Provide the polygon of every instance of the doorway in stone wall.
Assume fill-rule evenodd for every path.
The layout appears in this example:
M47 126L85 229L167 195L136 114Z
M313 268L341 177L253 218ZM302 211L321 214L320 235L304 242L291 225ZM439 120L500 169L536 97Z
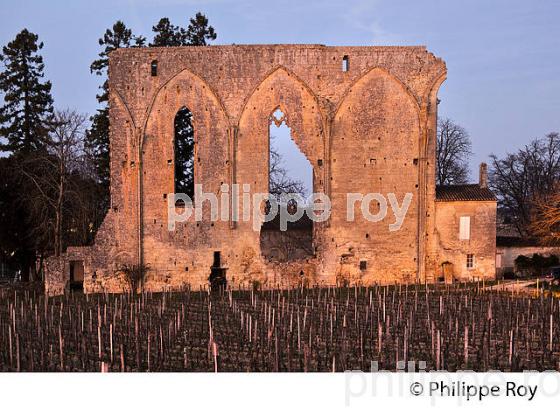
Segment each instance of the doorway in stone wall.
M271 115L269 121L269 193L283 211L295 216L298 207L305 206L306 199L313 191L313 167L307 158L299 148L293 139L285 114L278 108ZM294 222L288 222L285 231L281 227L279 214L273 219L262 223L260 234L260 247L262 256L269 261L286 262L310 257L314 255L313 243L313 222L308 217L306 212ZM294 196L297 199L286 199L287 194ZM265 211L269 212L269 203Z
M84 275L84 262L80 260L70 261L69 268L69 284L70 290L75 291L83 291Z
M221 291L225 290L227 286L226 269L222 264L221 253L220 251L214 251L213 256L213 263L210 269L210 275L208 279L212 291Z
M454 266L452 262L446 261L441 264L441 272L439 278L438 276L438 281L448 283L452 283L454 279Z

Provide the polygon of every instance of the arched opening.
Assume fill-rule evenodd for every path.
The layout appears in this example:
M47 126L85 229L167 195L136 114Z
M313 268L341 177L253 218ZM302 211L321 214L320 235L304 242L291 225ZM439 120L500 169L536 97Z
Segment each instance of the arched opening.
M278 107L270 117L269 132L269 192L278 205L278 212L274 218L263 223L260 235L260 243L261 253L268 261L287 262L291 260L304 259L314 254L313 243L313 223L305 212L295 221L289 221L283 229L280 218L280 213L285 212L295 216L298 207L305 207L307 198L313 191L313 167L294 141L287 123L285 115Z
M188 108L183 107L177 111L174 121L174 163L175 167L174 174L174 189L175 193L180 193L188 195L194 203L194 128L192 122L192 113Z

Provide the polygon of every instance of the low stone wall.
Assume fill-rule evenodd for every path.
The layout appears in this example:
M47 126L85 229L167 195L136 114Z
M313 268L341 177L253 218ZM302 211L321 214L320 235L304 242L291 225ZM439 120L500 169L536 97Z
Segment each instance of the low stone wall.
M66 258L62 257L51 257L46 260L44 265L45 269L45 293L49 296L54 296L63 294L66 288L68 280L65 267L66 263Z

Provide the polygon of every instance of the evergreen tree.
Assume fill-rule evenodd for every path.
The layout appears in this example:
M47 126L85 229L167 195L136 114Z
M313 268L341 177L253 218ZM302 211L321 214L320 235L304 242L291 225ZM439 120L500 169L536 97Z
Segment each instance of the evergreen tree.
M103 105L90 119L92 123L86 135L86 150L92 154L99 181L105 189L105 194L102 200L103 206L108 205L109 169L109 117L108 108L106 104L108 100L108 83L106 79L100 88L101 92L97 97L98 102ZM100 76L107 76L108 61L108 56L110 52L119 48L138 47L144 46L146 39L142 36L135 36L129 28L121 21L117 21L111 29L107 29L102 38L99 39L99 45L103 47L98 59L93 62L90 67L90 71Z
M42 82L44 66L42 56L37 52L43 48L43 43L38 41L38 36L24 28L16 37L3 48L0 58L4 65L4 69L0 75L0 89L4 95L4 104L0 109L0 137L5 138L5 143L0 142L0 150L4 151L28 153L42 148L44 140L48 131L48 123L53 110L52 106L51 85L50 81Z
M126 26L123 22L119 20L112 27L112 29L107 29L102 38L98 39L99 45L104 48L99 54L99 58L92 63L89 70L99 76L106 76L109 61L108 57L110 52L119 48L137 47L141 47L145 45L146 38L142 36L136 36L132 34L132 30L126 27ZM108 96L107 80L106 79L101 87L102 93L96 97L100 103L107 102Z
M12 156L0 158L0 263L5 263L10 269L20 272L22 281L28 281L35 265L36 255L35 239L32 234L33 230L28 210L21 198L21 192L37 189L24 183L18 170L19 164L25 159L23 153L16 153Z
M187 37L185 29L171 24L169 18L165 17L160 19L157 25L152 27L152 30L155 34L154 38L150 46L153 47L166 47L183 46L187 45Z
M94 165L97 180L105 189L105 195L108 195L110 175L109 169L110 165L109 144L109 108L105 105L104 107L97 110L97 113L90 117L91 124L90 128L86 131L86 152L89 154ZM108 204L108 197L102 200Z
M193 46L207 46L207 40L214 40L218 37L213 27L208 24L208 19L203 13L197 12L195 17L190 19L190 23L186 31L186 36L187 44Z

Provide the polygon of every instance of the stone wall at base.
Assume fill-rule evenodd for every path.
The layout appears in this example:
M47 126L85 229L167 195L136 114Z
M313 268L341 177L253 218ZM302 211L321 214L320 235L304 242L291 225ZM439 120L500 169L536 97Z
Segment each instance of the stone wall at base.
M548 257L552 255L557 255L560 259L560 246L540 246L536 244L530 245L525 245L521 244L517 245L511 244L513 245L498 245L496 249L497 261L497 271L500 276L507 274L512 274L516 273L515 261L517 257L522 256L531 257L535 254L539 254L545 257Z

